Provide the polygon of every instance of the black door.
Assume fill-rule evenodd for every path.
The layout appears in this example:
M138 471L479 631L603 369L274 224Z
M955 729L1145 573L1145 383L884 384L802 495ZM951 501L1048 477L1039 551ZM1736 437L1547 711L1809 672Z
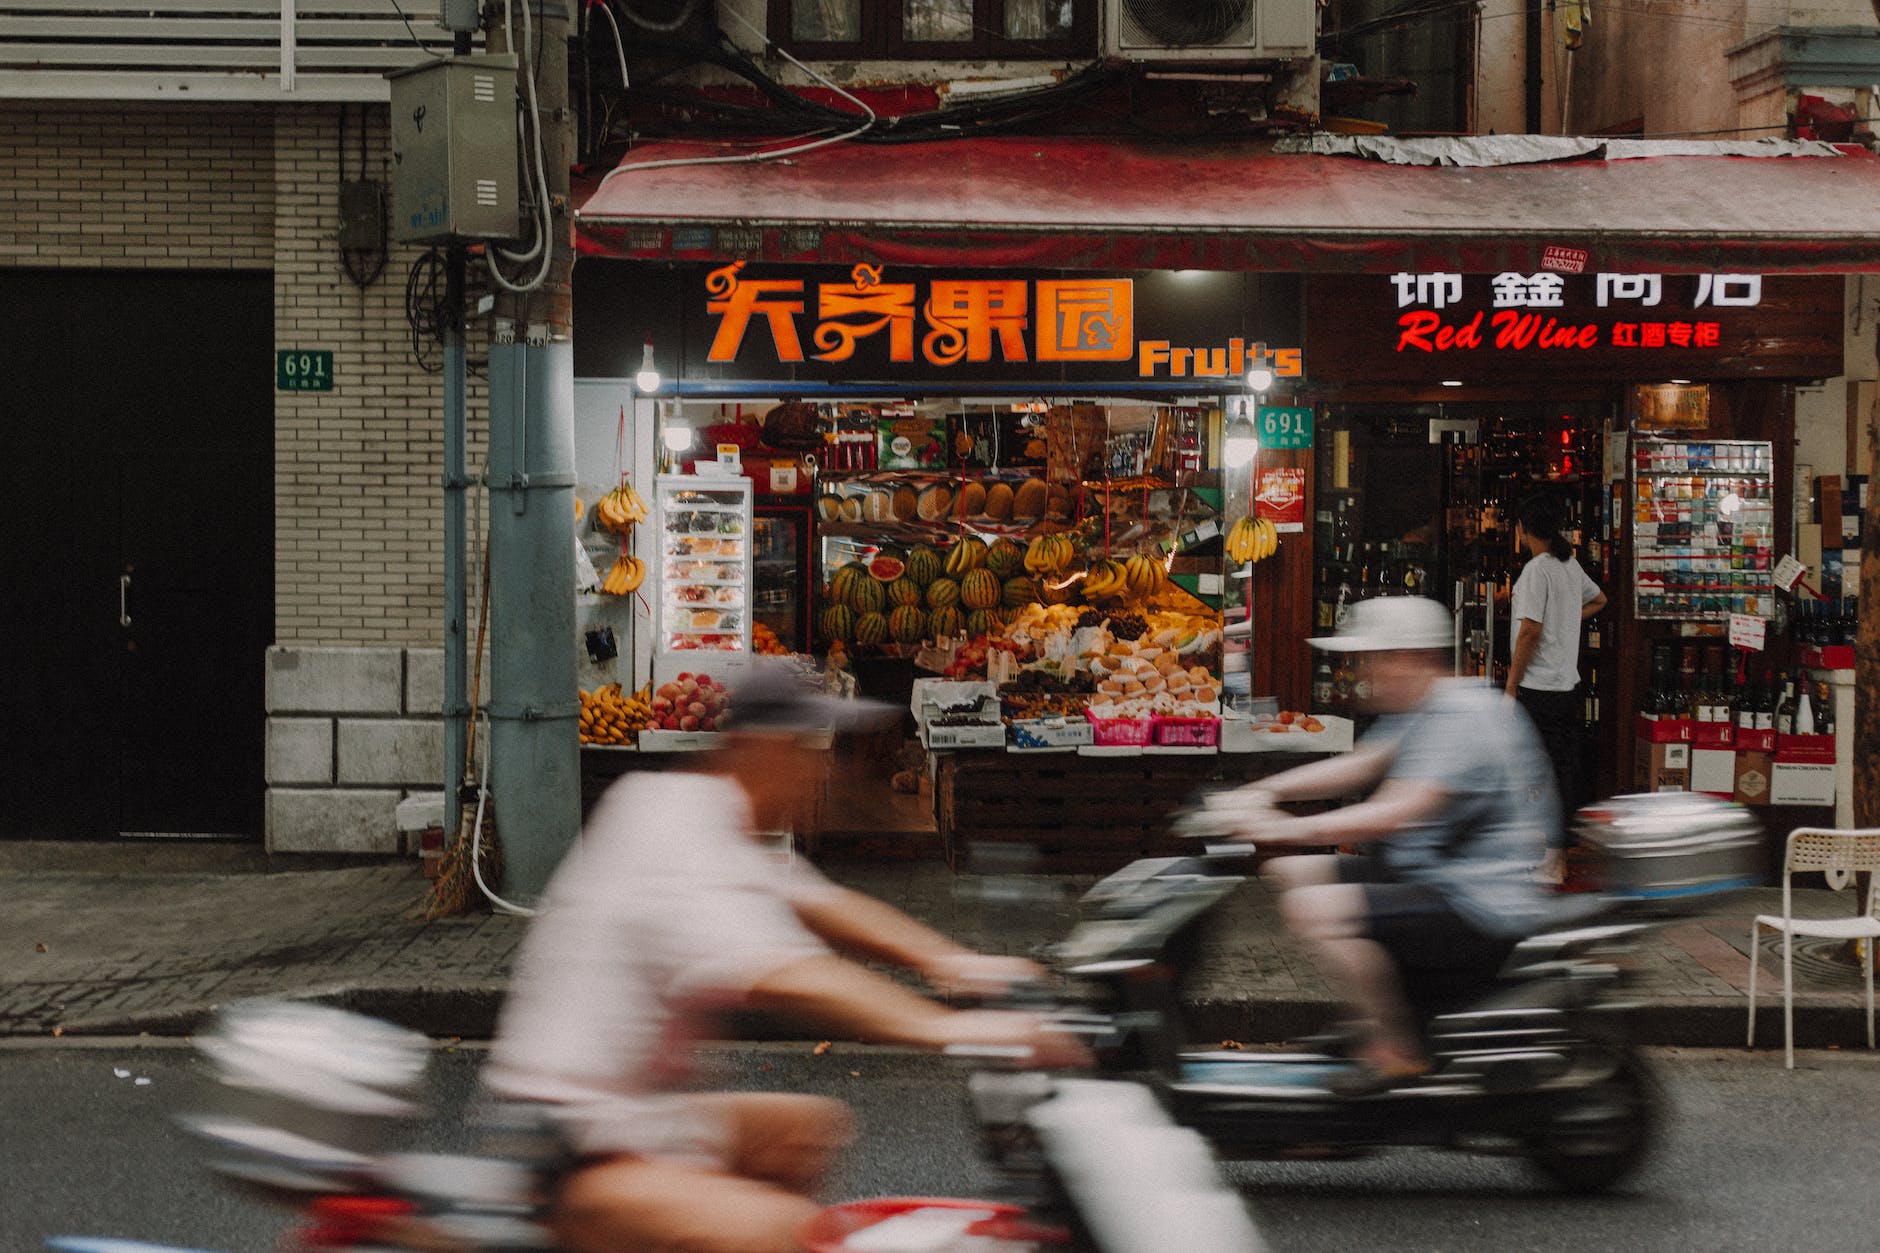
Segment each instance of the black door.
M11 537L7 596L0 597L0 713L21 751L0 756L0 835L33 837L162 834L259 836L263 801L263 652L272 638L272 293L267 274L138 274L0 271L0 462L11 470L15 490L0 495L0 517Z

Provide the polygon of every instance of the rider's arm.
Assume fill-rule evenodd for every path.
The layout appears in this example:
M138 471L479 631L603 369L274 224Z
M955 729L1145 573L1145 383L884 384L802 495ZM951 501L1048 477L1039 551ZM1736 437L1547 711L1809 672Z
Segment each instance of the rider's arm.
M1514 696L1540 645L1542 633L1542 624L1534 619L1522 618L1517 620L1518 624L1513 643L1505 690L1509 696Z
M1254 837L1264 846L1287 845L1312 846L1357 844L1385 838L1408 825L1438 815L1449 801L1448 795L1434 783L1418 779L1394 779L1385 783L1368 800L1320 814L1294 818L1265 827Z
M890 905L859 892L829 884L813 893L793 897L792 904L805 926L833 948L847 954L884 961L923 973L950 960L974 955L972 951Z

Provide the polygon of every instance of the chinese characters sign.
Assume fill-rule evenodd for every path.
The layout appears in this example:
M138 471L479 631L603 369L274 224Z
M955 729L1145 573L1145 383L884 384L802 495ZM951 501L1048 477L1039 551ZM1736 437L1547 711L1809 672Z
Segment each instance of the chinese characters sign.
M1437 271L1369 277L1315 276L1307 286L1308 343L1319 379L1409 381L1504 378L1565 367L1608 372L1618 379L1654 379L1673 375L1815 377L1840 371L1839 279L1724 272L1684 275L1597 272L1573 273L1544 268L1538 271L1471 274Z
M1046 278L923 277L917 281L890 281L879 266L856 265L844 281L749 277L740 261L707 274L705 311L713 324L707 361L717 365L761 366L768 357L780 365L850 362L865 345L888 364L969 371L976 367L1048 362L1048 372L1076 376L1075 363L1130 363L1141 380L1216 379L1236 389L1247 370L1262 365L1283 381L1303 376L1303 352L1230 336L1217 343L1181 344L1168 339L1137 338L1135 281L1129 278L1082 277Z

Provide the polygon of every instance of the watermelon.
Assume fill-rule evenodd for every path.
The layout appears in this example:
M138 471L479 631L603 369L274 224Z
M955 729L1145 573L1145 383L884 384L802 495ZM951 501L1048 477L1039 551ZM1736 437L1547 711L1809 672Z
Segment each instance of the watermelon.
M978 609L970 612L965 619L965 629L968 636L977 637L990 635L1000 624L994 610Z
M988 551L985 563L987 570L1002 580L1011 578L1022 570L1024 550L1009 539L999 539Z
M850 590L847 603L859 614L880 613L886 606L886 599L885 585L877 580L865 577L855 581Z
M888 584L886 593L888 604L892 606L917 606L921 604L923 597L922 589L911 578L904 576Z
M875 579L884 583L890 583L902 577L906 571L906 563L901 559L884 552L876 556L868 563L867 571Z
M923 544L915 547L909 552L907 576L923 589L942 574L944 567L942 560L937 551L930 546Z
M935 637L959 635L964 628L965 619L957 607L947 606L932 611L928 617L928 628Z
M927 616L923 611L910 605L903 605L892 612L887 618L886 629L896 642L904 644L918 643L926 632Z
M833 604L824 609L819 618L819 627L823 638L827 641L846 641L852 638L855 626L855 618L852 610L844 604Z
M1005 581L1002 590L1002 602L1005 607L1017 608L1038 600L1038 588L1036 582L1028 577L1014 577Z
M999 604L1001 599L1001 587L997 578L986 569L974 569L964 577L960 585L960 601L970 609L987 609Z
M859 582L865 582L867 577L867 568L858 562L851 562L839 567L830 581L830 599L843 604L850 603L853 589Z
M967 536L960 539L948 553L945 568L947 575L959 578L982 565L986 559L987 547L983 541L973 536Z
M938 578L926 588L926 603L931 608L941 608L955 605L961 600L961 587L959 583L949 578Z
M887 619L880 612L870 612L861 616L855 623L854 638L857 645L868 645L879 644L885 641L888 632Z

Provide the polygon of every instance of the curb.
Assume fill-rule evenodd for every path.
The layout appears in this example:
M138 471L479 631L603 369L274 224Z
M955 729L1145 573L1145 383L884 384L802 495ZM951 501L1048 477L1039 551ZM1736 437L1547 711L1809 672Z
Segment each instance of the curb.
M493 1034L504 988L499 983L480 987L443 988L405 985L377 985L328 988L297 997L382 1019L438 1039L487 1040ZM1324 1028L1339 1017L1339 1003L1328 999L1280 998L1265 1000L1190 1001L1184 1006L1195 1042L1234 1041L1250 1044L1275 1044L1299 1039ZM1659 1000L1635 1002L1624 1012L1632 1042L1648 1046L1745 1048L1747 1009L1745 1002L1700 1003ZM61 1037L186 1036L197 1030L216 1006L202 1005L61 1023ZM1854 1048L1865 1046L1865 1005L1852 1001L1846 1005L1798 1003L1795 1008L1795 1035L1798 1048ZM748 1014L734 1019L728 1037L756 1042L812 1042L816 1038L781 1020ZM1758 1015L1757 1050L1782 1048L1781 1001L1763 1000ZM51 1031L0 1024L0 1037L48 1037Z

